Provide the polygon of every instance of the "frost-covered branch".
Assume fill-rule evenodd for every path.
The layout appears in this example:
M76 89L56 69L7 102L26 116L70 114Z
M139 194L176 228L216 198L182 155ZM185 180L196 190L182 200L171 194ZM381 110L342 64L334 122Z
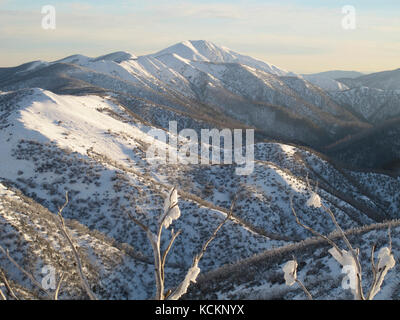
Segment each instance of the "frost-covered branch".
M367 299L372 300L380 290L385 277L390 269L394 268L396 263L392 251L391 229L389 225L388 233L389 239L389 247L384 247L379 251L378 256L378 263L376 266L374 256L375 247L374 245L371 254L371 264L374 276L372 285L368 294Z
M355 270L356 286L351 288L354 296L356 300L365 300L362 284L362 271L361 264L359 260L359 249L355 250L352 246L345 233L338 223L333 213L330 209L324 206L321 201L321 206L324 211L328 213L331 219L340 233L344 242L348 248L349 252L345 250L337 251L337 248L333 248L329 251L336 260L344 267L349 267L349 266ZM341 257L338 256L337 252L340 252ZM331 253L334 251L335 255Z
M328 242L328 243L334 247L340 252L340 250L339 248L334 241L333 241L326 236L316 231L312 228L302 223L298 217L298 216L294 208L293 202L293 198L291 195L290 200L290 204L292 212L296 220L296 223L300 226L313 234L318 237L322 238Z
M139 226L146 234L152 246L154 258L154 264L156 284L156 300L178 300L186 293L188 288L192 282L195 283L200 271L198 265L211 242L214 240L218 232L222 227L231 217L234 204L233 202L232 204L230 212L224 221L220 223L209 239L204 244L199 254L194 257L193 262L184 279L177 287L174 291L169 291L165 294L165 270L166 258L179 234L180 236L181 230L176 233L172 230L171 233L171 238L165 251L161 253L161 239L163 228L168 229L172 223L180 217L181 213L178 204L178 193L176 188L174 186L168 193L164 203L163 212L159 220L157 231L157 233L153 233L149 228L129 213L128 214L131 220Z
M191 283L196 283L197 278L201 271L198 265L200 261L204 255L207 249L210 244L216 237L219 231L227 221L231 219L236 199L234 199L231 205L230 210L226 217L218 226L214 231L210 238L205 242L200 253L196 255L194 259L191 267L186 274L185 278L177 288L173 292L168 298L168 300L179 300L187 291Z
M356 300L372 300L381 289L381 286L389 270L395 266L395 260L392 253L392 243L390 229L389 225L389 247L385 247L380 250L378 256L378 262L376 266L374 256L375 250L375 246L372 247L371 254L371 262L373 274L373 281L367 297L364 296L363 289L361 264L359 258L359 249L353 248L344 231L338 223L335 216L331 210L323 204L318 194L312 190L307 177L307 186L312 195L306 204L318 208L322 208L330 217L336 228L339 232L348 250L342 249L332 240L326 236L319 233L312 228L303 224L299 219L293 205L292 196L290 199L290 203L292 211L298 225L309 231L313 234L327 241L333 247L328 251L336 261L343 267L343 271L348 274L348 280L350 280L350 288ZM290 279L289 269L294 267L297 268L297 262L294 266L293 261L289 261L284 267L285 279ZM288 285L292 285L297 277L295 271L292 275L292 281L285 280Z
M293 258L293 260L288 261L283 267L282 269L284 273L284 277L286 285L288 286L292 286L296 283L298 284L307 296L309 300L313 300L311 293L309 292L305 286L297 277L297 270L298 264L295 258Z
M165 300L165 294L164 292L165 288L164 284L165 276L164 271L167 256L172 247L174 242L181 232L180 230L176 233L172 232L172 236L167 248L162 254L161 249L161 237L163 228L168 229L172 222L176 220L180 217L180 210L178 206L178 197L176 188L172 188L169 192L164 202L163 212L159 221L157 232L153 233L150 228L145 225L128 213L130 219L146 232L146 234L151 244L153 250L156 286L156 300Z

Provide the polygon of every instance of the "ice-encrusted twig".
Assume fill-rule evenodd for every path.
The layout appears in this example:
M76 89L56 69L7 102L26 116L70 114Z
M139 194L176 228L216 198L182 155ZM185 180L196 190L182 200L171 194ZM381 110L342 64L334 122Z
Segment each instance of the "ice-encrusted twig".
M284 277L286 285L289 286L293 286L296 282L304 292L308 298L309 300L313 300L311 293L308 290L302 282L298 279L297 274L297 269L298 265L297 261L293 256L293 260L288 261L283 267L282 269L284 273Z
M374 277L373 278L373 282L367 297L368 300L372 300L381 289L382 284L389 270L395 267L396 262L393 255L392 250L391 225L389 225L388 231L389 243L389 247L384 247L379 251L378 256L378 263L376 266L374 256L375 246L373 246L371 253L371 264L373 272Z
M218 226L214 231L210 238L205 242L199 254L195 256L191 267L188 271L184 279L181 283L172 293L168 298L168 300L178 300L186 293L188 288L192 282L195 283L200 272L201 271L198 265L200 261L204 255L208 247L215 238L216 238L217 234L224 224L231 219L235 205L236 197L232 202L230 210L226 217Z
M168 193L164 203L163 212L159 221L157 232L153 233L149 228L133 216L128 212L130 219L140 227L146 233L153 250L155 274L156 286L156 300L164 300L165 298L164 288L166 258L172 247L174 242L181 232L180 230L176 233L172 232L172 236L167 248L162 254L161 249L161 237L163 228L169 228L172 222L180 217L180 211L178 205L178 197L176 188L174 186Z
M157 231L157 233L152 232L149 227L145 225L128 212L128 215L132 221L138 225L146 234L152 246L154 258L154 262L156 285L156 300L177 300L183 296L186 292L191 283L195 282L201 270L198 265L211 242L214 240L218 232L222 227L231 217L235 201L233 201L230 212L224 221L220 223L211 236L204 244L199 254L194 257L193 262L184 279L173 291L168 291L168 293L164 293L165 287L164 283L165 279L165 270L166 258L172 247L177 237L180 235L181 231L175 233L172 229L171 234L171 238L167 247L163 254L161 251L161 237L163 228L167 229L170 227L171 223L179 218L181 214L178 205L178 194L176 189L174 186L168 193L164 203L163 212L159 220Z
M361 264L359 260L359 249L355 250L352 246L345 233L338 223L332 211L328 208L322 204L324 211L328 213L340 234L341 234L342 238L349 250L349 253L345 250L338 251L341 253L343 262L349 264L342 264L343 267L347 266L351 266L355 271L356 279L356 287L351 289L356 300L366 300L363 292L362 281L362 269ZM341 263L337 258L336 260ZM334 249L337 250L337 248Z
M332 247L329 252L337 262L343 266L351 268L354 272L355 285L351 286L352 292L356 300L372 300L379 291L386 275L388 271L394 267L396 263L392 253L391 225L389 225L388 235L389 239L389 248L385 247L381 249L378 255L378 264L376 267L374 258L375 246L372 247L371 254L371 262L373 274L373 282L366 298L363 292L361 264L359 258L359 249L354 249L347 237L346 234L337 221L335 216L331 210L323 204L316 192L312 190L307 175L307 187L311 193L311 197L308 202L317 205L323 209L330 217L336 228L339 232L349 251L340 248L337 244L326 236L319 233L313 229L301 223L297 215L293 205L292 197L290 197L290 204L297 223L302 227L315 235L325 239Z

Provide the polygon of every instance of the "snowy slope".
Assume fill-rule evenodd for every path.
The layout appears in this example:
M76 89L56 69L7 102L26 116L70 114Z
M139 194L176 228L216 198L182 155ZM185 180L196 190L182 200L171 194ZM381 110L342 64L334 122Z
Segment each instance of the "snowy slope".
M314 239L310 239L304 242L291 245L274 250L269 250L249 259L212 271L201 278L196 285L192 287L186 299L256 300L306 300L307 297L302 289L296 284L289 288L285 283L283 267L294 255L299 265L297 276L309 291L314 300L353 300L350 290L344 289L342 285L346 279L341 267L327 251L331 248L326 242ZM377 245L377 250L389 245L388 229L390 223L384 223L349 231L347 235L353 247L359 248L363 273L362 278L364 286L363 292L368 293L372 280L372 275L370 259L372 245ZM397 262L394 268L389 271L383 282L381 292L374 298L378 300L397 300L399 296L400 282L398 277L400 267ZM396 258L400 254L399 249L400 220L391 222L392 236L396 237L393 241L393 253ZM337 233L334 240L338 240Z
M65 191L69 190L70 202L63 215L92 232L83 245L86 250L99 250L106 254L99 260L89 260L87 264L100 271L100 278L108 279L108 260L121 261L111 277L119 280L121 285L112 285L111 281L91 279L96 293L105 298L150 298L154 291L151 268L142 261L151 261L151 249L146 237L137 226L128 222L127 210L153 228L157 220L165 192L173 185L179 186L182 218L173 226L183 231L171 253L168 263L167 287L177 283L191 263L191 259L214 228L226 215L233 194L237 194L238 198L233 220L224 227L201 263L202 272L207 272L269 250L287 245L308 237L307 233L297 226L289 208L289 197L293 197L294 205L305 222L312 225L320 232L328 233L334 227L320 210L305 205L310 195L306 187L306 176L318 182L323 203L331 207L342 227L349 229L394 217L400 205L395 193L387 198L392 200L381 203L375 191L389 195L399 188L399 180L378 176L373 180L385 182L377 189L366 174L351 175L339 171L313 153L295 147L274 143L257 144L255 170L250 176L241 177L234 174L234 166L149 165L145 156L145 149L155 141L146 133L151 127L128 115L124 108L108 97L59 95L39 88L1 94L0 104L1 121L0 126L1 147L0 160L4 165L0 166L0 179L6 181L54 213L62 203ZM7 212L0 211L1 218L13 222L19 213L18 206L12 203ZM356 182L365 179L372 183L370 190L361 189ZM134 254L124 258L120 250L125 242ZM15 246L0 236L0 244L11 249ZM42 219L28 223L40 229ZM0 196L3 202L12 195L5 191ZM44 259L39 250L31 253L37 259ZM14 279L29 291L29 284ZM45 232L54 232L54 227L48 226ZM24 227L18 236L24 236ZM11 266L5 269L12 274ZM105 236L108 240L97 240ZM31 252L28 245L25 250ZM113 251L119 258L114 258Z
M393 70L380 72L379 72L361 76L356 78L347 79L347 78L340 79L338 80L346 84L351 88L364 86L366 87L385 90L400 90L400 69Z
M346 105L351 110L361 115L367 120L375 123L379 123L400 116L400 92L390 91L365 87L361 87L359 88L355 88L348 90L344 90L340 92L331 92L330 94L332 98L343 105Z
M50 92L38 89L18 93L10 104L2 103L2 119L8 122L1 131L1 162L10 164L0 168L0 177L13 183L54 212L62 201L64 191L69 190L71 202L65 212L65 216L76 220L93 230L105 234L118 243L131 243L135 251L141 252L151 261L151 251L145 235L134 225L127 222L128 218L123 208L130 208L134 214L152 225L158 220L153 216L158 214L162 204L162 196L170 186L165 180L166 172L148 171L150 167L143 155L143 147L155 142L145 133L151 128L130 122L119 108L109 101L95 96L80 97L56 95ZM170 263L175 269L167 283L171 286L176 282L191 262L191 258L205 239L226 213L212 207L206 202L199 203L197 199L189 195L181 197L181 207L185 215L180 225L183 230L182 239L177 240L177 249L171 254ZM232 257L245 257L283 242L271 240L252 231L244 223L232 222L227 225L221 237L216 240L214 248L203 262L201 267L206 270L213 266L231 262ZM150 298L155 285L150 281L138 292L130 292L130 298ZM231 251L221 255L219 248L227 241L235 241L238 245ZM112 294L120 298L120 288ZM148 276L153 275L149 269ZM240 242L237 236L245 242Z
M330 78L319 75L303 75L302 77L306 80L323 89L323 90L330 91L341 91L349 89L346 85L340 82Z

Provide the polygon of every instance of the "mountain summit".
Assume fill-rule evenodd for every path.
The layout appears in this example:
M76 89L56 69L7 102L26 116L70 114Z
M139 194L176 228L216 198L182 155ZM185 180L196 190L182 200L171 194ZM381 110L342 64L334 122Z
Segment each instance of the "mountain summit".
M238 63L280 76L291 75L295 75L274 65L251 57L237 53L224 46L218 46L211 42L203 40L190 40L178 43L156 53L150 56L157 57L169 54L175 54L185 59L193 61L201 61L219 63Z

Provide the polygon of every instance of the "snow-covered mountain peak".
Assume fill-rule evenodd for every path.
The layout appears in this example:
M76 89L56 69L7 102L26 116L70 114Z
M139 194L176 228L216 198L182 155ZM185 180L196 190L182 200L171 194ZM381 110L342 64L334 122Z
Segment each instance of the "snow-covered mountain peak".
M104 61L108 61L117 63L121 63L125 61L136 60L137 58L136 56L130 53L123 51L119 51L104 55L94 58L92 58L79 54L72 55L62 59L55 61L55 63L67 63L85 66L92 62Z
M59 60L55 61L55 63L67 63L80 65L84 65L90 62L91 58L88 57L80 54L75 54Z
M96 61L100 61L102 60L109 61L113 61L117 63L120 63L124 61L135 60L138 58L134 55L128 52L122 51L117 51L119 52L114 52L106 55L100 56L92 60Z
M169 54L175 54L185 59L195 61L201 61L217 63L237 63L252 67L270 73L280 76L295 75L272 64L247 56L235 52L226 47L220 46L208 41L202 40L189 40L173 45L150 56L157 58Z
M151 56L157 57L162 56L167 54L171 54L171 55L175 54L185 59L196 61L211 61L209 56L208 58L207 55L202 55L199 51L196 45L199 46L201 42L195 41L183 41L183 42L173 45L154 54ZM203 47L205 46L203 43Z

